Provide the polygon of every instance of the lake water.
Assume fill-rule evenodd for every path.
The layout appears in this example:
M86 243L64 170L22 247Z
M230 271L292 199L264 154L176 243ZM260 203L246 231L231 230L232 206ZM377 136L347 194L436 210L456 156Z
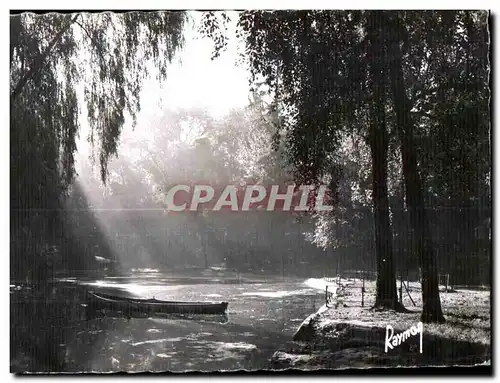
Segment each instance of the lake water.
M185 277L149 272L126 277L107 278L103 280L75 280L71 282L87 289L124 295L165 300L200 301L229 301L228 314L226 321L216 316L193 317L189 319L155 318L120 318L104 317L82 320L78 328L74 328L65 345L66 371L102 372L121 371L135 372L146 371L188 371L253 370L266 368L269 358L281 345L290 340L301 322L310 314L318 310L324 302L324 292L307 284L304 280L218 273Z

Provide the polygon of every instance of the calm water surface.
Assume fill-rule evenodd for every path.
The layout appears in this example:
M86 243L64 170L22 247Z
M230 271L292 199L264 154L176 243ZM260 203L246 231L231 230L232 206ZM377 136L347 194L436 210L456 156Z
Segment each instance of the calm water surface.
M67 345L66 357L69 371L127 371L131 372L148 371L183 371L252 370L266 368L269 357L284 343L290 340L300 323L323 304L323 292L306 285L303 280L250 276L216 274L182 278L156 273L146 273L132 276L89 281L75 281L79 286L105 292L110 292L122 295L169 300L198 301L229 301L228 315L225 320L217 316L192 317L188 319L170 318L134 318L130 319L106 317L82 321L81 328L75 329L74 337Z

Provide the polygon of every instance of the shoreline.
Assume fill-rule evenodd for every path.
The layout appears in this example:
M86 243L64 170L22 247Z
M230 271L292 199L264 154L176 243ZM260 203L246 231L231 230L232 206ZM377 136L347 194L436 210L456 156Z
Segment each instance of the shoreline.
M324 305L316 312L311 314L300 324L291 341L278 348L270 359L270 367L275 370L299 369L304 370L326 369L331 370L400 367L435 367L491 365L490 293L482 291L464 290L441 294L443 309L447 322L443 324L423 324L422 345L422 353L420 353L420 336L410 336L403 338L402 334L420 322L421 299L419 292L411 295L416 302L416 306L411 305L408 296L404 303L409 312L381 311L371 310L375 295L375 287L373 281L366 285L365 305L361 308L361 298L356 289L352 289L343 297L345 305L337 308L328 308ZM399 333L400 339L394 347L385 351L387 338L390 334L387 326L391 326L395 339Z

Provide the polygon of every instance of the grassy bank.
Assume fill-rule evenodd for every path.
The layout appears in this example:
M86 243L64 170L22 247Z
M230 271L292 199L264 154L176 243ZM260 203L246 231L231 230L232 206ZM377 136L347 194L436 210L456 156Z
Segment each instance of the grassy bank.
M442 306L447 321L443 324L424 324L423 339L423 352L420 353L420 336L413 336L396 347L385 352L386 325L393 326L395 334L405 331L419 322L421 309L421 293L416 283L410 285L409 294L405 292L404 302L409 312L379 311L371 310L375 296L375 287L373 282L367 282L363 308L361 304L361 286L360 281L351 280L351 284L346 290L342 305L330 308L325 306L305 320L299 328L293 340L278 350L271 359L271 369L341 369L346 368L432 366L470 366L484 363L491 364L491 346L490 295L489 291L458 290L441 293ZM408 295L414 300L414 306Z

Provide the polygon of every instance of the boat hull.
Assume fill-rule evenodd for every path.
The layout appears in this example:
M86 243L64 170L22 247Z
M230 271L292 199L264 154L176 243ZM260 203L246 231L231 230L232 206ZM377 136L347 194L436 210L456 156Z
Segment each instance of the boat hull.
M227 310L228 302L188 302L160 301L153 299L141 299L112 297L108 295L89 292L89 307L95 310L104 310L119 311L130 314L138 313L147 314L161 313L170 314L224 314Z

